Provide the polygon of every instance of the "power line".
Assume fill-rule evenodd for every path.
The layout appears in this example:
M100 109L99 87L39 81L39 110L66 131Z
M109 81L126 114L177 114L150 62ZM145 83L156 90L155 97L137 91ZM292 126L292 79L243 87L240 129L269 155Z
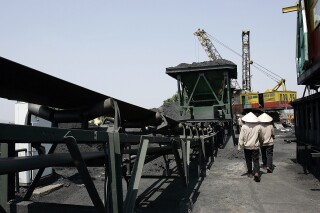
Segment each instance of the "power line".
M256 68L258 70L262 72L276 82L280 81L279 80L278 77L279 78L282 79L282 77L277 74L273 72L261 65L256 62L253 62L252 66ZM208 36L216 42L232 52L242 58L242 55L225 44L214 37L212 35L208 34ZM278 78L276 78L277 76ZM271 75L272 74L274 75Z

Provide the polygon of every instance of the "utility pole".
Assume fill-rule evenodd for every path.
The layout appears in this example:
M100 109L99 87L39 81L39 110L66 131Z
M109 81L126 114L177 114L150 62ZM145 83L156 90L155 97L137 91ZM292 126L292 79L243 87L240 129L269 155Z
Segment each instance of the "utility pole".
M248 30L243 30L242 33L242 88L244 91L248 91L251 92L251 81L250 64L252 64L252 62L250 59L250 31Z

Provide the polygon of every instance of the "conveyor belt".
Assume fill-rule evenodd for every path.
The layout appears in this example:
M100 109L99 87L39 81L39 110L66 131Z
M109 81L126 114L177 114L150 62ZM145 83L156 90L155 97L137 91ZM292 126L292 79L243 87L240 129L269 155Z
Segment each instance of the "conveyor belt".
M84 110L104 101L105 100L112 97L101 94L85 88L63 80L36 70L1 57L0 58L0 65L1 71L0 76L0 97L12 100L24 101L24 102L37 104L67 110ZM112 98L117 101L121 114L121 118L128 122L144 122L150 120L154 120L156 117L156 112L131 104ZM169 122L177 124L177 122L168 118Z

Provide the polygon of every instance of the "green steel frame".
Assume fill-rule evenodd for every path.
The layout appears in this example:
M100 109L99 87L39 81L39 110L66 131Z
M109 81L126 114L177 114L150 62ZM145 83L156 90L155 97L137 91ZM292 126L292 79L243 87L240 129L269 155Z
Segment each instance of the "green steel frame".
M237 78L237 66L230 61L223 59L218 59L214 61L201 62L189 64L182 63L177 66L166 68L166 73L177 80L180 109L181 108L180 112L186 115L190 114L190 118L183 116L183 121L199 121L222 120L232 120L231 101L231 78Z
M192 111L191 119L201 119L205 120L216 119L221 119L218 115L213 113L218 109L222 110L224 115L224 119L232 119L231 105L230 84L230 79L228 71L223 71L223 84L221 87L221 94L217 94L217 91L213 90L212 84L208 78L204 73L199 73L196 80L195 84L188 87L182 79L184 78L180 75L177 75L178 90L180 107L182 111L186 112L188 110ZM193 100L196 95L201 95L201 88L206 87L209 93L206 94L206 98L197 101L205 104L203 105L198 105Z
M232 99L231 79L237 79L237 66L230 61L223 59L218 59L214 61L201 62L189 64L182 63L177 66L166 68L166 73L177 80L180 110L181 117L181 121L194 125L197 121L201 127L207 127L208 125L221 125L225 132L223 141L220 147L230 146L234 146L235 142L235 138L233 130ZM204 157L200 155L199 158Z
M171 146L177 163L177 166L180 176L184 178L185 185L189 184L189 177L190 147L192 143L199 145L203 157L205 158L204 141L215 136L193 135L190 127L184 127L183 136L175 137L124 134L113 130L110 132L90 130L74 130L56 128L36 127L7 124L0 124L0 140L2 157L5 157L6 146L14 145L16 143L36 142L57 144L62 143L66 144L77 169L83 180L94 205L99 212L133 212L135 202L148 147L149 143L167 144ZM79 143L97 143L106 144L107 159L106 163L108 176L106 179L106 193L110 195L105 196L104 203L100 198L88 172L84 161L78 147ZM131 172L131 176L125 201L122 198L122 177L123 175L121 170L122 162L121 144L127 144L129 143L135 144L140 143L139 150ZM6 175L0 175L1 179L5 179L1 183L1 189L8 186L8 191L1 190L1 205L4 207L10 196L3 196L4 194L8 195L14 193L14 182L10 184L6 182ZM26 194L23 200L29 200L35 187L41 176L41 170L38 176L34 180ZM55 146L53 146L49 152L50 154L54 153ZM181 154L179 152L180 148Z

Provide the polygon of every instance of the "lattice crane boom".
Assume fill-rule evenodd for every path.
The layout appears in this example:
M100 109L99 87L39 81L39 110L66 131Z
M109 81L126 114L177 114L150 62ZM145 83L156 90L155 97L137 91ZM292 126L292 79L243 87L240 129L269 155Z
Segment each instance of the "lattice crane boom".
M211 41L210 38L219 44L223 46L237 55L242 58L242 90L247 91L251 91L251 77L252 79L250 65L254 67L261 72L271 79L278 83L273 89L269 89L269 91L275 91L282 86L283 90L286 91L285 83L285 79L284 79L276 73L269 70L256 62L253 62L250 58L250 30L242 30L242 55L229 47L220 41L209 34L208 34L202 29L198 29L193 35L197 36L202 46L206 52L208 56L210 61L214 61L218 59L223 59ZM240 89L240 86L236 80L237 79L231 79L232 86L235 88Z
M221 55L219 53L215 47L212 43L207 34L203 29L198 29L194 34L198 39L200 43L204 49L208 56L211 61L217 60L218 59L222 59Z
M208 56L210 61L214 61L220 59L222 59L221 55L219 53L211 41L207 33L202 29L198 29L194 34L198 39L200 43L204 49ZM236 80L237 79L231 79L231 87L235 88L240 89L240 86Z
M250 31L248 30L243 30L242 33L242 88L243 90L251 92L251 77L250 64L252 64L251 60L250 59Z

